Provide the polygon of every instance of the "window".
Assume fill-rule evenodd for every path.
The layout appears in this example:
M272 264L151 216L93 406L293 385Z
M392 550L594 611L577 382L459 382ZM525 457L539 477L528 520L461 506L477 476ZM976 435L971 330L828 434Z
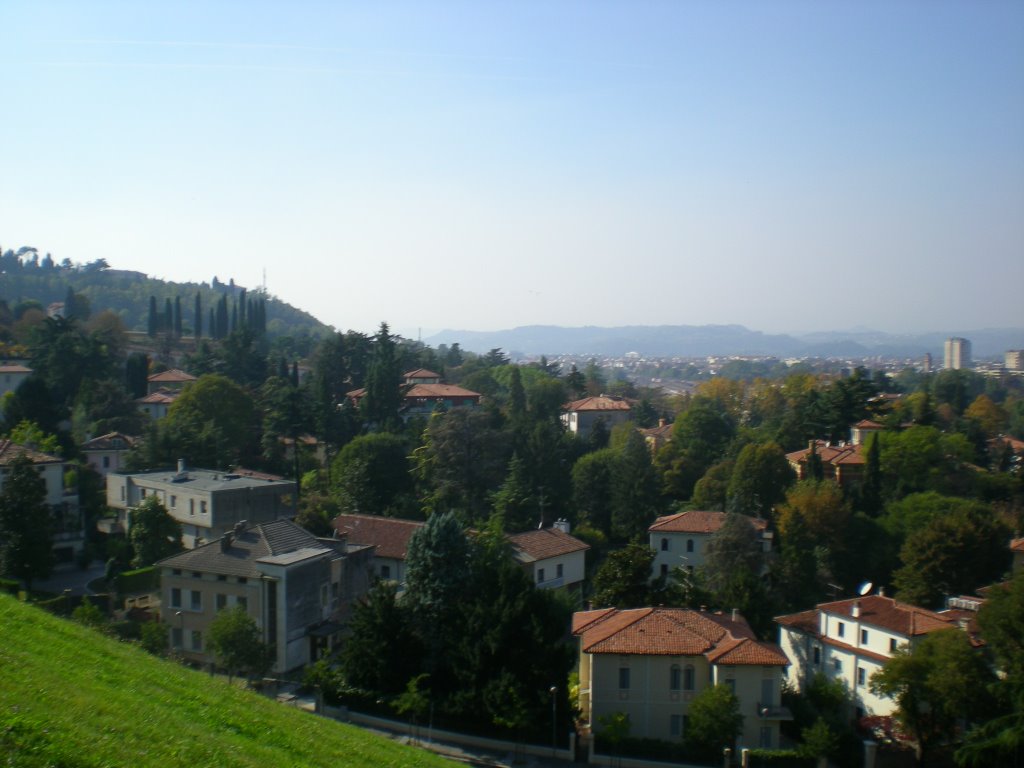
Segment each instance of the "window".
M175 587L171 589L171 608L181 608L181 597L182 597L180 588Z
M693 665L688 665L684 668L683 679L683 688L687 691L694 691L695 669Z
M895 653L898 647L898 642L896 638L889 638L889 651Z
M195 514L195 500L190 498L189 503L189 512L190 516Z
M683 716L678 714L670 715L670 736L675 737L681 737L682 735Z
M224 582L228 581L227 580L227 576L223 574L218 574L217 577L217 581Z
M216 611L224 610L227 606L227 595L218 593L215 599L215 603Z
M664 563L660 565L660 576L664 578L668 576L669 568L668 570L668 565Z
M556 578L562 578L564 574L564 568L563 564L558 563L560 564L556 564Z
M205 500L201 500L200 503L200 513L202 514L206 514L207 512L207 503Z
M833 658L833 668L836 673L840 673L842 670L842 664L840 658Z
M844 637L845 633L845 626L844 622L839 621L841 622L837 622L837 633L838 637Z
M193 651L202 651L202 632L194 629L191 633L191 647Z
M735 679L731 678L728 678L723 681L727 688L735 695L736 683Z
M688 539L687 542L686 547L686 551L689 552L693 552L694 550L694 540L692 539Z
M170 505L172 509L176 508L176 505L177 499L176 495L171 495L170 500Z
M537 582L540 583L544 582L545 578L545 572L543 568L539 568L537 572Z
M860 634L860 642L862 646L868 644L868 630L864 629L861 629Z
M181 569L175 568L176 569L172 569L172 574L178 576L182 575L181 574Z
M619 690L628 690L630 687L630 668L626 667L619 667Z
M173 648L182 648L183 644L183 633L181 627L174 627L171 632L171 643Z
M820 647L816 646L813 649L813 662L815 665L819 665L821 661L821 651Z
M247 597L243 596L236 597L236 606L240 607L247 610Z
M382 565L380 570L380 574L382 579L390 579L390 565Z
M761 685L761 696L760 703L762 707L771 707L775 705L775 697L774 693L775 689L774 680L770 678L762 678Z
M126 494L126 489L123 485L120 488L120 497L122 501L125 500Z
M666 538L662 538L661 541L661 551L669 551L669 540Z
M247 577L238 577L238 583L241 584L246 584L247 582Z
M857 686L864 686L866 682L866 671L863 667L857 666Z
M670 690L675 691L680 690L682 682L682 671L679 665L673 664L670 669Z
M202 574L203 573L194 571L191 573L191 577L197 579L202 579ZM198 531L196 535L198 536Z
M145 499L147 495L147 491L144 487L140 492L141 499Z
M190 590L190 608L194 611L202 611L202 593L197 590Z
M109 468L110 464L110 457L104 455L102 465L103 463L103 468Z

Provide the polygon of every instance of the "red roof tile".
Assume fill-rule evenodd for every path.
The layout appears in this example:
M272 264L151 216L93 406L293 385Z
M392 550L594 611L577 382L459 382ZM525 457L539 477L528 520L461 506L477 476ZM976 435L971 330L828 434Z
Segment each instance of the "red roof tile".
M590 546L576 538L556 528L545 528L507 536L509 541L521 556L520 560L535 561L590 549Z
M597 396L595 397L589 397L567 403L563 406L563 410L568 412L579 411L627 411L631 410L629 403L620 398L615 398L604 396Z
M158 383L175 383L196 381L198 378L179 369L171 369L159 373L153 374L147 377L147 382Z
M841 464L864 464L865 459L862 454L863 445L850 445L832 446L819 439L816 443L816 451L822 463L834 465ZM786 454L786 458L792 463L803 463L810 457L810 447L802 450Z
M687 533L710 534L717 532L721 528L726 516L724 512L691 510L657 518L655 522L649 527L648 532ZM767 522L761 519L750 517L750 522L759 530L767 529Z
M407 372L402 376L406 379L415 378L433 378L440 379L440 374L437 373L424 368L420 368Z
M785 665L789 663L776 645L757 641L746 622L740 618L734 621L721 615L683 609L643 608L628 610L608 609L604 611L590 611L574 615L573 633L581 637L581 649L588 653L651 655L704 655L713 663L744 665Z
M342 515L334 518L333 525L339 535L347 537L350 544L376 545L376 557L405 560L409 540L414 532L423 526L423 522L369 515Z
M853 618L854 606L859 603L860 607L859 621L864 624L881 628L909 637L921 635L955 625L955 621L950 617L946 617L932 611L907 604L879 595L866 596L821 604L811 611L776 618L777 623L804 629L812 623L803 618L810 614L816 615L822 612L849 619ZM812 631L817 632L818 624L815 618Z
M455 385L443 384L421 384L413 384L404 396L406 400L421 398L473 397L477 398L481 397L480 393L475 392Z
M60 463L64 461L60 457L42 452L26 446L15 443L7 439L0 439L0 465L5 466L9 465L14 459L21 455L25 455L33 464L50 463Z

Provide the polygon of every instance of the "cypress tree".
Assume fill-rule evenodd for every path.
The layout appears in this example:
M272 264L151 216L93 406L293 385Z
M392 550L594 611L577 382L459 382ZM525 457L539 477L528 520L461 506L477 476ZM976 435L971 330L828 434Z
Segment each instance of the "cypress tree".
M197 291L194 301L194 338L197 342L202 336L203 318L200 293Z
M161 326L161 330L170 333L174 327L173 308L171 300L168 296L165 300L164 312Z
M238 305L238 321L243 328L247 323L247 308L246 289L242 288L239 294Z
M182 312L180 296L176 296L174 303L174 334L176 338L181 338L182 334Z
M149 309L147 329L147 333L149 337L155 337L159 327L158 322L156 297L151 295L149 301Z
M211 338L215 339L219 338L217 331L216 315L213 307L209 307L208 327Z

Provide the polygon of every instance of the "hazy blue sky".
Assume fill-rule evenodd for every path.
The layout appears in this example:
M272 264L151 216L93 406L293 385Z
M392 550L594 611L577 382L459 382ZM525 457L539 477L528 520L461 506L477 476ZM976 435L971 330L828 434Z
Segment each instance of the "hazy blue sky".
M105 258L114 266L177 280L234 279L254 288L265 270L270 292L338 327L371 330L383 319L407 334L446 327L487 330L537 323L571 325L740 323L764 331L837 329L861 325L888 330L959 330L1024 323L1024 2L969 2L485 2L50 2L0 0L0 245L32 245L73 262Z

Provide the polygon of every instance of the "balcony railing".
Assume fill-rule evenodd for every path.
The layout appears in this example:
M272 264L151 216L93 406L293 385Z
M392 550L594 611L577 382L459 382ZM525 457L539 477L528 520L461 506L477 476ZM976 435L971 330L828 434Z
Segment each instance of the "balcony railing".
M759 702L757 705L757 714L760 719L765 720L792 720L793 716L791 712L787 707L774 705L765 705Z

